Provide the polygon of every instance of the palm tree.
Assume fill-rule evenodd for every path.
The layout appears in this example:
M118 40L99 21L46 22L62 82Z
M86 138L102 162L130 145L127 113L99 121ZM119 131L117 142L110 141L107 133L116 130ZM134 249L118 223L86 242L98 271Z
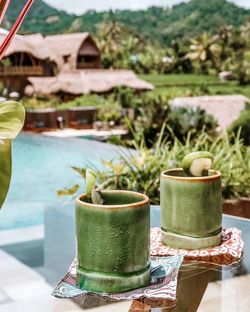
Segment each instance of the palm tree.
M111 21L106 21L101 24L99 28L98 35L98 45L101 51L103 58L104 67L112 67L116 68L121 67L126 68L134 64L131 64L131 56L136 54L143 50L145 43L141 37L125 27L114 19L109 20Z
M218 42L219 40L219 36L217 35L213 36L213 37L207 33L204 33L199 37L195 39L191 39L190 52L185 56L188 58L192 61L199 61L200 65L201 72L206 74L208 70L207 65L207 64L209 60L212 64L213 68L214 68L218 71L219 70L220 62L221 47Z

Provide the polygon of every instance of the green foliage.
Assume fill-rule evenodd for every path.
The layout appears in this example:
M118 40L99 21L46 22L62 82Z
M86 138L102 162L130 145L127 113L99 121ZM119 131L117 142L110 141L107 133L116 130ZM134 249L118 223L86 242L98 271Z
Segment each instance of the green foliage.
M93 94L88 94L90 95L85 95L78 97L73 100L66 103L61 104L58 108L62 109L66 109L71 107L84 106L94 106L98 108L97 118L98 120L107 122L109 121L113 121L117 124L121 119L121 108L119 103L116 99L115 95L113 94L106 96L100 96Z
M198 74L176 74L162 75L150 74L148 75L140 75L140 79L141 78L153 84L155 87L153 94L168 96L172 98L174 97L191 96L196 96L209 94L210 95L227 95L242 94L246 96L246 97L250 97L250 90L249 86L245 85L239 85L237 81L221 81L218 77L214 76L202 75Z
M219 40L219 36L212 36L205 32L199 37L195 39L191 39L190 51L191 52L187 53L187 57L193 62L195 61L199 62L200 72L204 74L208 74L209 72L209 68L217 69L215 70L219 71L220 67L221 47L218 42Z
M35 0L24 22L21 27L21 32L26 33L33 33L40 32L44 34L48 34L64 32L68 29L73 22L76 17L75 15L69 14L63 11L57 10L41 0ZM6 14L4 21L4 27L9 28L13 23L24 6L27 0L19 0L17 1L11 1ZM52 16L55 19L51 19Z
M215 134L215 130L218 125L213 116L206 113L206 111L198 107L196 108L188 106L175 106L171 108L170 113L168 119L167 124L172 130L175 136L180 140L186 137L189 132L192 138L196 136L203 130L204 130L211 135Z
M37 0L32 7L22 28L24 32L40 32L46 34L88 31L93 34L100 49L104 68L127 68L141 74L156 73L160 74L173 73L199 73L215 75L222 70L232 70L241 85L248 84L250 80L250 61L249 57L250 41L250 10L238 7L234 4L225 0L192 0L186 3L181 3L170 8L152 7L144 11L130 11L126 10L111 12L100 12L90 11L80 16L71 15L53 8L41 0ZM16 4L10 4L5 23L7 28L14 20L25 0L21 0Z
M59 108L63 109L67 109L72 107L76 107L93 106L100 107L104 105L105 105L105 100L103 97L93 94L86 94L88 95L83 95L72 100L67 102L63 103L60 104Z
M9 189L11 176L12 166L11 159L12 147L12 143L10 139L6 139L4 140L0 139L0 181L1 185L0 198L0 210L1 208L7 195Z
M91 203L99 205L103 205L103 199L101 191L97 183L97 179L98 177L95 171L91 168L86 168L72 167L72 169L78 173L85 181L86 189L85 194L86 192L86 200ZM64 188L60 190L57 190L57 195L60 196L71 196L75 194L78 190L81 187L77 184L76 184L69 188Z
M235 133L235 134L239 133L240 138L243 140L244 144L249 146L250 144L250 109L249 105L248 105L245 110L241 111L239 118L235 121L233 123L230 127L229 129L229 133L231 131Z
M150 93L148 94L144 94L139 98L137 98L137 117L133 124L133 128L135 133L143 134L147 146L151 146L152 144L159 135L164 124L168 124L164 131L164 135L171 137L171 135L176 136L179 140L183 140L189 132L191 134L192 138L198 135L201 130L206 130L210 135L214 134L217 124L213 116L209 115L203 110L199 108L185 107L176 107L169 104L173 95L171 94L163 96Z
M18 134L21 130L23 126L25 117L25 111L22 105L14 101L8 101L0 103L0 138L1 140L10 139L14 139Z
M134 31L141 34L145 38L150 38L167 46L174 40L179 39L186 41L193 37L199 36L204 32L216 33L222 27L226 25L238 26L245 23L249 18L249 10L241 8L230 2L223 0L193 0L186 3L176 4L173 8L151 7L146 10L131 11L129 10L117 10L113 12L98 12L91 10L80 16L76 16L53 8L43 1L36 0L28 15L22 27L22 32L40 32L44 34L61 33L70 31L75 32L88 31L92 33L96 33L100 24L108 20L115 20ZM11 1L5 21L5 26L11 25L21 8L24 4L25 0ZM50 19L51 16L58 19Z
M17 102L10 101L8 102L0 103L0 183L1 187L0 192L0 210L2 206L7 195L10 183L11 173L11 151L12 141L18 134L21 130L23 126L25 116L25 112L23 107Z
M156 74L140 75L139 77L151 83L156 87L166 87L166 88L178 86L179 87L185 87L185 86L189 87L200 86L204 84L208 86L212 86L220 84L225 84L215 76L202 75L198 74L183 74L178 73L180 74L170 74L166 75L162 74L154 75Z
M233 72L240 85L248 85L250 82L250 61L246 60L243 53L243 55L238 55L236 59L233 64L231 64L230 68Z
M202 131L195 139L191 139L191 135L189 133L183 143L175 137L172 138L172 143L163 138L164 129L163 127L161 134L155 143L152 148L148 148L142 135L135 135L132 144L135 150L129 149L119 153L118 158L114 161L102 161L104 168L100 169L94 168L101 183L99 187L107 189L124 189L131 190L147 194L150 199L152 204L159 204L160 172L167 169L179 167L184 156L192 152L204 150L210 152L214 157L214 163L213 168L222 172L222 190L224 199L250 196L250 191L249 187L250 179L250 148L244 146L242 141L239 136L220 136L216 138L209 136L206 132Z
M26 109L34 109L51 108L55 108L59 107L60 103L60 101L58 98L54 97L48 97L50 98L44 97L34 97L28 98L30 97L24 97L20 102L25 108Z
M81 187L77 184L73 185L72 187L68 188L64 188L60 190L57 190L57 195L60 196L71 196L75 194L78 190Z
M100 170L98 174L103 187L111 189L126 189L141 192L147 194L150 198L152 204L159 204L159 186L160 172L166 169L171 168L179 167L182 159L188 153L201 150L205 150L214 155L214 163L213 168L220 171L222 175L223 198L232 198L250 195L249 182L250 184L250 149L245 147L238 136L234 137L233 143L231 143L231 137L223 136L215 138L211 137L203 131L195 139L191 139L189 134L183 142L173 136L173 143L164 141L161 135L152 148L147 148L143 136L135 137L133 144L136 150L136 154L130 150L121 154L118 162L104 163L106 169ZM120 166L119 171L114 170L115 166Z
M2 95L4 90L4 85L1 81L0 83L0 95Z
M250 83L250 26L250 22L238 28L227 28L224 34L219 33L222 49L222 53L221 58L223 62L221 68L227 70L233 71L235 77L238 81L240 85L246 85Z
M97 119L103 121L113 121L117 123L121 120L121 108L119 103L115 95L104 96L100 96L93 94L89 94L78 97L73 100L63 103L56 97L41 97L23 98L21 101L22 105L27 109L51 108L62 109L60 110L67 109L74 107L79 107L94 106L98 108L98 114Z

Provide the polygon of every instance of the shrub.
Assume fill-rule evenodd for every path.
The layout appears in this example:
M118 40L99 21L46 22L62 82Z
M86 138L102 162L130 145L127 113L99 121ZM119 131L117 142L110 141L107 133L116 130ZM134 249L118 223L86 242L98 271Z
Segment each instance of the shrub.
M203 150L211 152L214 156L214 163L213 168L222 172L222 191L224 199L228 198L245 197L250 196L250 147L245 147L238 134L232 142L232 135L213 138L203 131L193 140L189 133L183 143L175 137L172 139L173 143L163 140L164 127L159 137L152 148L148 148L145 143L144 137L140 135L134 135L134 139L132 143L134 150L130 149L120 150L118 157L115 161L108 161L102 160L103 168L94 168L99 178L102 187L106 189L122 189L131 190L144 193L148 195L152 204L159 204L160 173L166 169L179 167L182 159L187 154L194 151ZM68 194L72 195L72 189L63 189L64 194ZM73 168L81 175L84 170L80 168Z
M215 139L211 137L203 131L195 139L191 139L189 134L183 143L177 138L173 138L173 143L164 141L161 135L152 148L148 148L145 143L143 137L133 139L133 144L137 152L135 153L128 150L121 154L119 160L115 162L103 162L105 169L99 170L98 175L104 187L112 189L126 189L146 193L150 198L152 204L159 204L159 186L160 172L166 169L171 168L179 167L181 161L185 155L193 151L204 150L211 152L214 156L214 163L213 168L222 172L222 189L224 198L232 198L250 195L250 148L245 147L239 136L234 137L233 143L231 143L231 137L225 136L220 136Z
M217 123L212 115L207 114L205 110L186 106L180 107L181 106L176 107L169 104L171 97L159 95L148 94L141 97L141 103L137 108L137 117L134 123L134 128L137 133L143 134L147 146L151 146L158 136L164 123L165 123L169 126L165 128L165 134L171 139L175 136L180 140L184 140L188 133L193 137L197 136L201 130L206 130L210 135L214 135ZM172 132L173 136L169 136Z
M23 98L21 102L26 109L51 108L64 109L68 109L72 107L97 106L98 110L98 119L102 121L110 121L119 122L121 118L121 110L119 102L116 100L114 100L114 96L110 95L109 97L105 98L105 97L92 94L88 94L90 95L85 95L78 97L73 100L63 103L61 103L60 99L56 97L41 97Z
M25 108L26 109L31 109L50 108L55 108L59 106L60 105L60 101L59 99L55 97L47 98L39 97L35 97L27 98L25 97L20 101L21 103Z
M173 134L181 141L186 137L189 132L192 138L196 136L203 130L204 130L211 135L215 134L215 130L217 126L217 122L212 115L207 114L205 110L198 107L196 108L188 106L173 106L170 110L167 123L172 130Z
M121 118L121 108L119 102L116 100L114 95L110 95L106 97L93 94L87 94L89 95L84 95L76 98L73 100L68 102L61 105L60 108L67 108L81 106L94 106L98 108L98 112L97 119L103 121L110 121L119 122Z
M229 129L229 131L231 131L236 134L237 133L239 132L240 138L242 138L243 141L245 145L250 145L250 106L247 106L246 109L241 112L239 118L235 121L233 123Z

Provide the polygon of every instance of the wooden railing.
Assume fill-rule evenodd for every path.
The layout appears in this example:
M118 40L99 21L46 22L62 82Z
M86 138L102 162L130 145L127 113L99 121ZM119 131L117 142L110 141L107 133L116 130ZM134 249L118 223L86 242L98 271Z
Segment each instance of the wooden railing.
M39 76L43 75L43 67L41 66L8 66L2 67L1 65L0 70L0 75L5 76Z

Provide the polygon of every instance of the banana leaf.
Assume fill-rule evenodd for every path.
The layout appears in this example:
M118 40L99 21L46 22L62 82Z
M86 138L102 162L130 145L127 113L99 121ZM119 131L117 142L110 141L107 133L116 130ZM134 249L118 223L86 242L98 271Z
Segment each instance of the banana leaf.
M25 111L22 105L16 102L12 101L7 101L9 102L0 103L0 208L1 208L7 195L9 188L11 177L12 160L11 162L12 141L18 134L21 130L23 126L25 117Z
M11 174L12 164L11 157L12 141L10 140L0 140L0 208L1 208L4 202L8 192L11 178Z

